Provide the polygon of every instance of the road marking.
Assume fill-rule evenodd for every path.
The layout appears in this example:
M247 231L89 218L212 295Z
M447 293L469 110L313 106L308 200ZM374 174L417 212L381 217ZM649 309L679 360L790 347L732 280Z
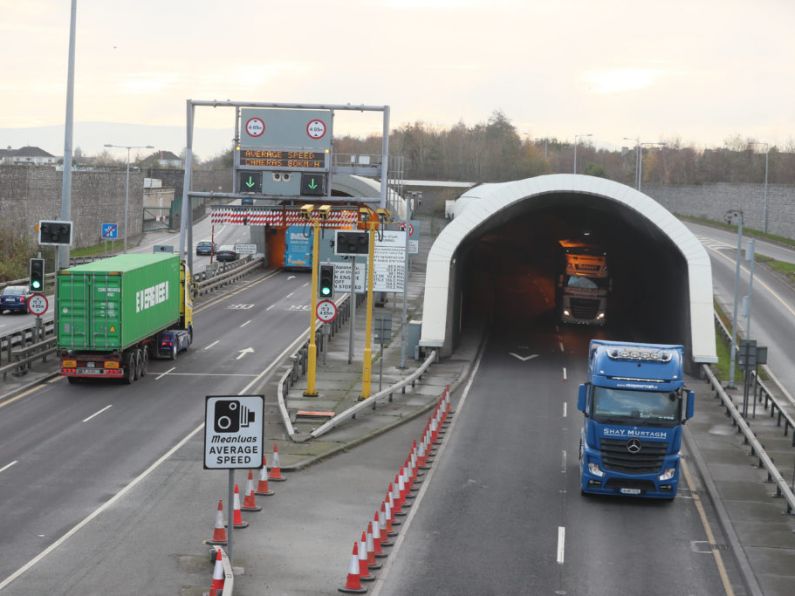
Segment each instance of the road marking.
M214 346L220 342L220 340L217 340L213 342L204 347L203 350L204 351L211 349Z
M246 326L251 323L251 320L249 320L240 325L241 328Z
M194 315L202 312L212 306L226 300L263 282L266 281L280 273L280 271L276 270L259 278L247 283L233 292L220 296L216 299L203 304L194 309Z
M538 357L538 354L531 354L525 357L520 356L520 355L513 352L509 352L509 355L514 357L523 362L527 362L527 361L535 358Z
M18 460L14 460L14 461L1 468L0 469L0 473L10 468L18 463Z
M563 405L563 412L562 417L567 417L567 402L564 402Z
M567 380L567 371L566 367L563 367L562 370L563 379L564 381Z
M308 286L309 284L309 282L305 282L301 287L303 288Z
M764 288L794 316L795 316L795 310L790 305L786 303L784 299L762 280L755 276L754 280L756 284L760 285ZM723 258L735 267L737 261L730 258L714 248L710 248L715 254ZM747 272L748 270L742 263L740 268Z
M417 512L424 496L427 491L437 467L433 465L426 475L411 509L409 513L403 522L402 530L399 534L391 551L392 555L398 552L408 532L409 527ZM461 413L468 397L472 385L476 377L482 358L486 351L486 341L483 346L472 370L471 375L463 391L462 396L455 409L456 413L446 435L450 436L461 417ZM394 560L399 557L391 556L387 560L386 564L373 585L373 596L379 595ZM449 442L443 441L436 455L437 461L441 458Z
M566 473L566 466L567 454L566 450L562 450L562 473Z
M287 280L289 281L296 278L296 276L294 275L288 275Z
M680 464L685 481L690 492L703 526L708 541L713 547L712 553L716 563L723 587L727 596L734 596L734 592L720 552L714 545L716 545L714 534L710 525L700 498L699 494L694 491L693 487L695 486L688 465L684 459L680 459Z
M155 380L159 380L163 377L167 375L174 370L175 370L176 367L172 367L155 378Z
M289 298L292 297L295 292L293 292L295 291L291 292L285 296L285 298Z
M559 342L560 351L562 352L566 351L564 349L564 346L562 342Z
M168 374L171 376L204 376L231 377L253 377L257 376L256 373L210 373L188 372L181 372L179 373L173 372Z
M112 404L109 405L101 409L83 420L83 422L87 422L88 421L109 409L112 407Z
M253 353L254 353L254 349L250 347L238 351L240 352L236 360L239 360L248 354Z
M559 526L558 528L557 551L557 558L556 560L558 564L564 564L565 544L565 527Z
M266 308L266 312L272 310L270 309L274 308L275 304L274 305L270 305L270 306Z

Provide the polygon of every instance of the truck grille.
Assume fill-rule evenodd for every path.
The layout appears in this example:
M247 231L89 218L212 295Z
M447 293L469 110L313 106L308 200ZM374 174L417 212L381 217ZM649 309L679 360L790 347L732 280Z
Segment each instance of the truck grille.
M667 448L666 442L640 441L640 450L636 453L631 453L628 449L628 440L602 439L600 441L602 461L605 469L626 473L652 473L660 471Z
M594 300L578 298L571 298L570 305L571 303L572 317L579 319L595 319L597 315L599 304L599 300Z

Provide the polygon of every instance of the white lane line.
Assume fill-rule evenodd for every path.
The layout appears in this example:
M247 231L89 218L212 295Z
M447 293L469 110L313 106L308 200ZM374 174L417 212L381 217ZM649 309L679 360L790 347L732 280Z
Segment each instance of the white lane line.
M285 296L285 298L289 298L292 297L295 292L291 292Z
M397 558L396 554L400 549L412 522L426 493L438 466L432 466L426 476L408 516L404 519L402 529L395 541L391 554L378 577L373 585L373 596L379 596L393 563ZM448 430L447 436L451 435L461 417L461 413L477 374L482 358L486 351L486 341L472 369L471 375L464 389L461 397L455 409L456 415ZM436 456L437 461L442 457L449 441L443 441Z
M270 306L266 308L266 312L272 310L270 309L274 308L275 304L274 305L270 305Z
M564 381L567 380L567 371L566 367L563 367L562 370L563 379Z
M204 424L202 423L137 477L102 505L96 509L35 557L12 574L0 582L0 591L6 587L60 546L85 526L107 509L111 507L129 492L145 478L204 428Z
M251 323L251 320L249 320L240 325L241 328L246 326Z
M307 282L303 284L302 285L301 287L303 288L308 286L309 284L309 282Z
M86 422L90 420L109 409L113 406L110 404L91 415L83 420L83 422Z
M566 473L566 466L567 454L566 450L562 450L562 473Z
M567 417L567 402L564 402L563 405L563 412L562 417Z
M565 542L565 527L559 526L558 529L557 552L557 564L564 564Z
M231 377L245 377L249 378L258 376L254 373L209 373L183 372L179 373L173 372L168 374L171 376L190 376Z
M220 340L217 340L213 342L204 347L203 350L204 351L211 349L214 346L220 342Z
M562 342L559 342L560 351L562 352L566 351L564 349L564 346Z
M158 380L167 375L174 370L175 370L176 367L173 367L168 370L164 372L155 378L155 380Z
M18 463L18 460L14 460L14 461L8 464L1 468L0 469L0 473L10 468Z

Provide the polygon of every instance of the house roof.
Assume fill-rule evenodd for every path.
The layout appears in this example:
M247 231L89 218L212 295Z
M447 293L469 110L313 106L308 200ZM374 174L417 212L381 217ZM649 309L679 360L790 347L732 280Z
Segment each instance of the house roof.
M6 149L0 149L0 157L12 156L21 157L55 157L55 156L38 147L32 146L25 146L18 149L13 149L9 147Z

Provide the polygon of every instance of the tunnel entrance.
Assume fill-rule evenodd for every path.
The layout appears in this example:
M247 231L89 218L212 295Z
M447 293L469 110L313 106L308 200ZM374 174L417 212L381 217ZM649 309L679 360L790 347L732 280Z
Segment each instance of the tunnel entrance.
M474 199L439 236L440 252L431 251L426 286L425 307L436 314L432 303L444 292L447 296L442 348L453 349L460 331L469 324L486 323L497 333L518 334L542 330L555 326L579 329L579 335L612 339L684 344L695 361L708 362L715 358L712 315L711 270L704 248L680 222L652 199L625 186L602 179L571 175L555 175L473 189L461 198ZM605 249L610 277L604 326L565 325L561 320L561 280L565 284L565 262L560 240L585 237ZM423 345L430 346L440 327L437 322L429 324L426 332L427 311L423 321ZM533 193L530 183L544 179L546 190ZM498 205L493 197L510 195ZM448 279L438 282L446 265ZM452 256L445 262L441 257L445 251Z

